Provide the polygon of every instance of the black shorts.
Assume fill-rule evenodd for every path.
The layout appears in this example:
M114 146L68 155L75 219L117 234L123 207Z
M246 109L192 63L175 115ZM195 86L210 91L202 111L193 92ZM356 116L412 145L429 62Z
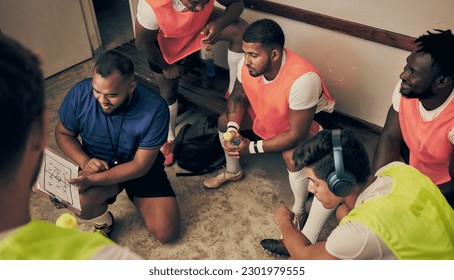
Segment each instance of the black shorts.
M199 53L197 52L195 52L187 56L176 62L174 63L177 64L178 64L183 67L183 73L187 72L187 71L190 67L194 57ZM148 59L148 63L150 68L153 72L162 74L163 73L163 69L158 65L149 60ZM160 48L157 40L156 39L155 43L159 50L160 50Z
M164 169L165 168L163 164L165 159L162 153L160 151L153 165L147 173L143 176L138 178L123 182L119 184L120 188L120 193L124 188L130 200L132 201L134 197L146 198L149 197L176 197L176 196L167 177L167 175ZM110 204L114 203L116 199L116 196L107 200L107 203Z

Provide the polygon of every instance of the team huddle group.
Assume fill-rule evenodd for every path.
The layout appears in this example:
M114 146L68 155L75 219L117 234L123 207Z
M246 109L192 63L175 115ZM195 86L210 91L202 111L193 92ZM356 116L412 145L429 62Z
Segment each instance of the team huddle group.
M0 221L0 259L142 259L139 255L109 239L115 225L114 217L108 208L124 190L141 215L150 234L163 243L174 242L180 236L180 213L176 195L167 177L165 167L172 164L177 112L178 79L190 66L190 60L202 47L222 41L228 41L229 86L226 90L227 108L218 118L219 139L225 152L226 164L223 169L202 181L205 188L214 189L242 179L244 174L240 162L243 156L279 151L286 166L294 203L290 210L285 204L276 209L273 219L281 232L280 238L260 240L261 245L270 252L296 259L454 259L454 152L454 36L450 30L429 31L415 40L415 48L408 57L393 94L388 113L373 159L369 159L366 149L354 131L335 129L331 121L335 103L319 70L307 60L286 47L284 33L277 21L260 19L249 24L240 17L244 9L243 0L217 0L224 8L215 7L214 0L139 0L135 28L135 43L139 52L147 58L152 75L159 87L159 94L134 80L134 64L128 57L113 50L106 51L96 59L92 76L74 85L66 95L58 112L59 120L55 130L55 139L60 150L80 167L79 176L68 181L79 188L82 212L77 217L90 223L98 234L57 227L50 223L31 219L29 201L31 187L36 180L47 138L48 125L42 77L38 58L26 47L4 35L0 35L0 120L0 129L10 134L0 141L0 209L7 216ZM319 234L328 219L334 212L339 223L326 240L319 241ZM240 143L223 140L226 131L240 139ZM310 193L314 194L309 210L305 207Z

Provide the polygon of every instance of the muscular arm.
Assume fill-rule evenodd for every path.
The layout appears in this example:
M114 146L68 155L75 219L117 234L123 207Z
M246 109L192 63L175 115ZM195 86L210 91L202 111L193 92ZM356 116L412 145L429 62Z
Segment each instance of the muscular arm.
M201 40L203 44L215 44L220 38L222 31L228 26L232 24L238 20L244 9L244 5L243 1L239 0L218 0L219 3L225 7L224 11L221 13L214 10L213 11L208 22L204 28L201 32L207 36Z
M372 175L380 168L389 163L393 161L400 160L400 149L403 139L400 127L399 120L398 112L394 110L393 106L390 106L385 124L380 137L376 148L374 157Z
M448 183L450 186L451 190L454 190L454 185L452 181L452 178L454 178L454 147L452 147L451 151L451 155L449 167L449 172L451 179L450 183L449 181Z
M303 141L308 137L309 131L316 110L315 106L304 110L289 110L289 129L286 131L272 138L263 141L263 148L265 152L279 152L288 150L296 146L299 142ZM233 121L240 124L246 110L247 98L243 90L243 93L237 92L236 94L232 94L228 102L228 121ZM246 141L240 146L241 154L249 153L249 141ZM241 84L237 81L240 86Z
M303 141L308 137L310 128L316 112L316 105L309 108L300 110L295 110L289 109L288 121L289 125L289 129L272 138L263 141L263 148L265 152L279 152L291 149L296 146L299 142ZM248 102L247 97L244 91L242 84L237 80L234 87L233 92L227 104L227 111L228 121L234 121L240 124L246 110ZM241 149L243 150L242 154L248 151L248 147Z
M232 93L229 98L227 102L227 109L226 113L228 122L236 122L237 124L241 124L243 118L249 103L243 87L241 83L236 79Z
M159 152L159 147L149 149L138 149L136 152L133 160L129 162L121 164L111 169L103 168L92 174L85 174L89 182L86 182L89 186L106 185L114 184L143 176L152 166ZM61 150L74 161L83 169L88 161L91 159L83 150L81 145L77 138L78 134L65 128L60 121L57 125L55 134L57 143ZM75 181L76 184L80 181Z
M452 147L451 151L451 155L449 165L449 174L451 178L451 180L445 183L439 185L440 188L445 195L450 194L448 195L454 196L454 184L452 178L454 178L454 147Z
M88 175L87 177L89 181L91 186L104 185L109 185L134 179L142 176L146 174L149 170L153 164L159 152L159 146L151 149L138 149L135 154L133 160L119 165L108 170L103 172Z
M91 158L84 152L80 143L78 139L78 133L69 130L64 127L60 120L56 127L55 132L55 136L56 142L60 149L80 167L83 169L85 165Z
M451 195L454 196L454 184L453 180L454 176L454 144L452 140L452 135L450 135L451 147L451 155L449 165L449 173L451 180L444 184L447 184L447 189L448 187L451 191ZM453 128L451 131L452 132Z
M240 16L244 10L244 4L242 0L217 0L221 5L225 6L225 9L223 15L219 18L217 20L222 29L227 26L239 19Z
M316 106L310 108L302 110L289 110L289 115L288 119L289 123L289 129L279 134L272 138L268 139L263 142L263 147L266 152L275 152L284 151L290 149L294 147L300 142L306 140L308 136L310 127L312 123L316 110Z
M276 152L285 151L294 148L299 143L306 140L309 134L309 131L314 118L322 89L322 83L320 77L315 73L311 72L301 76L293 82L289 95L289 112L288 119L289 129L270 139L264 140L263 147L265 152Z

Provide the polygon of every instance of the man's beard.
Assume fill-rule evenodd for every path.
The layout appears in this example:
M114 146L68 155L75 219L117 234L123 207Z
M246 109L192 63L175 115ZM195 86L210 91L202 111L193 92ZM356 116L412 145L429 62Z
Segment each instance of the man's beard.
M422 100L431 98L436 95L432 92L432 91L430 87L429 87L421 93L416 93L413 91L411 91L407 94L405 94L401 92L404 97L412 99L415 98Z
M112 111L110 112L105 112L102 108L98 101L98 105L101 107L101 111L104 115L111 116L116 115L122 112L126 111L127 105L128 107L129 99L129 94L126 99L123 101L124 102Z
M254 67L255 73L250 73L252 72L248 71L251 76L253 77L257 77L261 76L268 71L271 67L271 61L267 61L266 65L264 66L260 72L255 69ZM248 69L249 71L249 68Z

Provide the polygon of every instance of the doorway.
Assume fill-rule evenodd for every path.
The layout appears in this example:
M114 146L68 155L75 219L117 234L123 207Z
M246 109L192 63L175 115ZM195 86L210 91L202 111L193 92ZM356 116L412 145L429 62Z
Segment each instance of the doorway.
M101 41L102 49L106 50L114 48L132 40L134 37L131 15L129 0L93 0L93 5L97 20Z

